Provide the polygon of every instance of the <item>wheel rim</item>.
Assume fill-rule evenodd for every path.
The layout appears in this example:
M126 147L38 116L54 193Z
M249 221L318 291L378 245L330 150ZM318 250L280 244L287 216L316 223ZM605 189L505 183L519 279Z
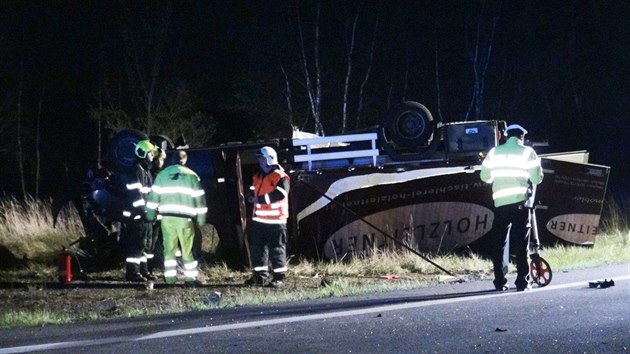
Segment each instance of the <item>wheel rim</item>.
M539 287L543 287L547 285L551 282L552 278L552 271L550 266L548 262L541 257L537 257L539 259L530 261L530 275L534 283L538 284Z

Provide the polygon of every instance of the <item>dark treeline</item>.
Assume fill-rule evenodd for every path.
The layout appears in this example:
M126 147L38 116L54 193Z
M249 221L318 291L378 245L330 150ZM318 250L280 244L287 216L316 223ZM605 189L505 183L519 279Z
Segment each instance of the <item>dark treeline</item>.
M436 118L446 122L485 119L501 119L526 125L533 139L548 139L556 150L588 149L594 162L614 166L624 160L616 145L627 128L622 122L629 112L622 72L629 67L626 19L629 6L623 2L557 1L307 1L14 1L0 2L0 139L1 189L6 192L47 195L58 191L68 177L83 174L86 168L97 163L102 142L117 129L130 126L153 134L184 135L192 146L290 135L292 127L330 135L378 125L390 109L402 100L415 100L427 106ZM623 176L614 176L615 183L624 187Z

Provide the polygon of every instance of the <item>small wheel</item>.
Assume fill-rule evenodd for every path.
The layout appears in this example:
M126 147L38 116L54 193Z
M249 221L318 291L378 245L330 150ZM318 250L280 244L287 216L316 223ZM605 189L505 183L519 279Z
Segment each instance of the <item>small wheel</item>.
M547 285L551 282L552 278L552 272L551 268L549 264L546 260L541 257L537 257L536 260L532 259L530 263L530 275L534 283L538 284L539 287L543 287Z

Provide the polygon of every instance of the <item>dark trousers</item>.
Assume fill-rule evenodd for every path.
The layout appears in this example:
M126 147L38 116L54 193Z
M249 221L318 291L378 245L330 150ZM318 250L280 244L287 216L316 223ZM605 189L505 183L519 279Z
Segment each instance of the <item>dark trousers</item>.
M263 279L268 276L268 260L270 260L274 280L280 280L284 279L287 268L286 261L286 248L287 230L285 224L268 224L252 221L249 226L248 235L249 244L251 249L252 264L254 272L256 276Z
M164 260L163 255L163 244L161 228L161 224L158 220L158 222L154 223L152 227L152 231L150 235L147 239L145 243L145 248L144 252L147 254L149 271L153 271L153 269L162 269Z
M529 268L527 256L528 242L527 227L529 215L528 210L522 207L521 203L517 203L495 208L495 213L493 227L493 236L492 243L493 247L492 256L494 275L494 285L498 288L508 283L505 277L508 271L509 257L510 254L514 254L517 271L517 277L515 282L516 288L525 288L528 284L527 276L529 272Z
M122 237L122 244L124 248L127 266L127 273L136 273L140 272L140 268L146 268L146 258L144 254L145 246L148 238L150 238L152 233L152 223L141 221L131 221L126 224Z

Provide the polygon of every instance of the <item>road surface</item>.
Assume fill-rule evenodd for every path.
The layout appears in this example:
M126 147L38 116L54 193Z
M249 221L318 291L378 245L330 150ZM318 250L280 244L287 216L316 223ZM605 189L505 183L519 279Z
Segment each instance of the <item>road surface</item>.
M213 353L217 352L288 353L304 352L313 353L451 353L458 352L473 353L526 352L549 353L617 353L630 352L630 263L555 274L550 285L527 292L503 292L487 291L493 287L491 280L446 284L430 288L357 297L198 312L147 318L5 330L0 332L0 353L43 351L50 352L129 353L133 352L170 353ZM616 285L605 289L589 288L588 282L613 278Z

